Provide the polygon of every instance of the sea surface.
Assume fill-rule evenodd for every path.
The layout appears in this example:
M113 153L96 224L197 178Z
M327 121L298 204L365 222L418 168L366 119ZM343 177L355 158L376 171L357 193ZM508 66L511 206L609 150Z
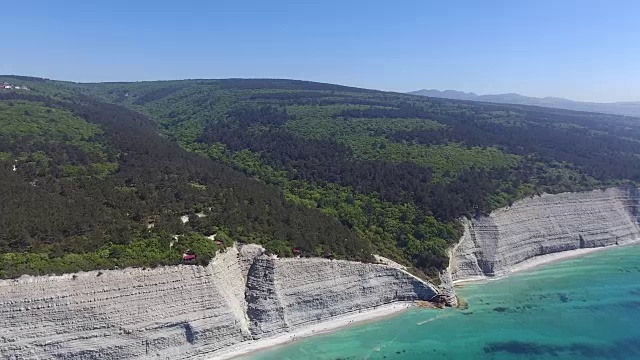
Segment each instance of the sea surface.
M640 245L607 249L584 256L542 266L531 270L481 284L468 284L457 290L458 294L469 302L467 310L412 309L395 317L342 329L332 333L303 339L293 343L250 355L244 359L257 360L314 359L330 360L361 359L413 360L436 359L640 359Z

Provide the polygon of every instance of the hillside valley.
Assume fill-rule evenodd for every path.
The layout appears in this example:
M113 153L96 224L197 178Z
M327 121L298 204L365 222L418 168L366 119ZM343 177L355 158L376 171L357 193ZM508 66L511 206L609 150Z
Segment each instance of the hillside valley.
M411 267L417 275L437 281L437 274L448 265L448 250L463 235L459 218L481 215L529 196L634 184L640 177L640 125L635 118L523 106L462 102L294 80L240 79L81 84L24 77L4 77L0 80L30 88L29 92L7 91L0 92L0 156L4 193L3 224L0 228L1 277L181 263L181 253L189 248L201 255L198 262L204 266L215 252L236 242L264 244L268 251L283 257L294 256L293 249L304 256L371 261L373 252ZM215 234L217 242L202 240Z

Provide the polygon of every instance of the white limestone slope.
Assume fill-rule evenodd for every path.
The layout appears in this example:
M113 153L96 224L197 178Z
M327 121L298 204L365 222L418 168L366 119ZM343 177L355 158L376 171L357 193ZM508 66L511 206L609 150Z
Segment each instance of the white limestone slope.
M241 277L236 256L237 252L232 249L216 258L216 263L206 268L191 266L161 267L153 270L130 269L48 277L24 277L16 281L0 281L0 357L11 359L121 359L149 357L161 354L174 359L194 357L240 342L249 334L246 322L242 321L243 309L238 306L233 282L235 277Z
M613 245L620 245L638 241L640 237L638 222L638 202L640 198L636 189L609 188L611 189L576 193L566 193L554 195L545 194L541 196L518 201L511 207L498 210L487 216L465 221L465 233L452 252L449 270L453 279L457 281L487 276L500 276L527 265L554 258L552 254L557 254L568 251L587 251L579 249L589 249Z
M208 267L182 266L90 272L62 276L32 277L0 281L0 358L7 359L204 359L224 353L227 349L335 318L339 316L401 300L427 299L438 293L433 287L401 270L382 265L315 259L276 259L265 256L257 245L229 249L218 255Z
M254 322L250 328L256 339L282 332L296 329L309 324L321 322L334 317L350 313L369 310L396 301L429 300L439 293L434 287L411 275L398 269L382 265L320 259L276 259L262 257L257 259L249 273L249 281L247 286L248 314Z

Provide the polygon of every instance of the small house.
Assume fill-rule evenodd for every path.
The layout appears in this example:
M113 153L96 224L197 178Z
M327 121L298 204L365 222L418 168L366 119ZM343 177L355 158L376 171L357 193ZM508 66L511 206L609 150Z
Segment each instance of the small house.
M183 252L183 260L184 262L188 262L195 261L197 257L196 256L195 254L189 252L185 252L184 254Z

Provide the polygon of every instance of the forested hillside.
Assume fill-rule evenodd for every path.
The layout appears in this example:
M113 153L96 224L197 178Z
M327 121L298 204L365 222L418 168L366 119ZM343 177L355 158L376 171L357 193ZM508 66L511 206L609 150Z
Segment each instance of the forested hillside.
M584 190L608 185L632 183L640 180L640 125L635 118L512 105L496 105L422 97L293 80L196 80L126 83L77 84L22 78L9 78L30 85L30 96L5 93L0 109L0 120L15 125L0 127L3 180L17 188L2 202L15 201L13 207L26 207L9 220L16 232L26 229L19 238L0 224L3 252L21 253L12 257L42 256L62 262L73 252L101 259L106 266L177 263L180 252L169 245L174 234L186 234L190 247L205 243L200 238L217 232L238 241L260 242L281 256L291 256L295 246L308 255L368 260L372 252L415 266L416 270L430 276L447 265L447 250L461 236L457 219L487 212L536 193ZM45 192L54 206L71 208L94 207L76 218L63 212L51 211L70 222L53 221L48 225L29 224L37 212L36 206L23 205ZM148 218L158 219L152 230L145 227ZM183 225L178 216L190 214L190 221ZM10 271L25 272L11 263ZM60 205L76 200L77 206ZM59 192L67 186L75 191Z
M292 243L317 257L331 252L335 257L369 260L371 251L370 245L336 220L315 210L289 203L277 189L247 177L225 165L186 151L158 135L153 125L143 116L123 108L86 99L74 102L59 101L37 96L4 93L0 95L0 194L0 277L12 277L24 273L36 274L70 272L81 270L181 263L183 251L190 249L196 253L200 264L206 263L217 249L231 245L232 240L263 243L274 252L291 251ZM189 215L189 222L183 223L180 218ZM218 243L204 237L214 235Z

